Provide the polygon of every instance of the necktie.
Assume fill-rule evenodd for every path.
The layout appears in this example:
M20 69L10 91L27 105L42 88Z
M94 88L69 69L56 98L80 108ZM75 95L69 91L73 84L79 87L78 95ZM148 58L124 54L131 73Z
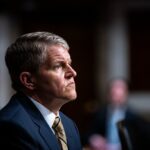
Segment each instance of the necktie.
M54 122L52 126L53 130L54 128L55 134L57 138L60 143L62 150L68 150L67 143L67 141L65 133L63 126L59 117L56 117Z

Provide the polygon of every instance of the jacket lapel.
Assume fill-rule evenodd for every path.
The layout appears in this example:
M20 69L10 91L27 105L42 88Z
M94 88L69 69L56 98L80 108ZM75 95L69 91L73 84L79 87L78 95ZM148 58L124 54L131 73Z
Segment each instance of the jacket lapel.
M32 119L35 124L35 125L39 127L39 133L44 140L46 144L47 144L50 149L51 150L60 150L60 147L56 138L52 131L46 122L44 118L40 112L36 107L31 101L30 99L23 94L22 93L20 94L21 93L17 94L18 99L21 103Z
M54 135L52 131L47 124L43 122L43 123L38 122L40 121L35 120L35 122L37 125L38 127L39 125L39 131L41 136L50 148L50 149L55 150L60 150L60 148L58 144L58 142L55 135Z

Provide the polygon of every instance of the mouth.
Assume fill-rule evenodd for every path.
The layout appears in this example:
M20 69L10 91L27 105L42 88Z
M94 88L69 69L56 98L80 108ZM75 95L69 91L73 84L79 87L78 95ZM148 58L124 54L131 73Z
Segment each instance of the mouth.
M75 87L75 82L69 82L71 83L67 84L67 87Z

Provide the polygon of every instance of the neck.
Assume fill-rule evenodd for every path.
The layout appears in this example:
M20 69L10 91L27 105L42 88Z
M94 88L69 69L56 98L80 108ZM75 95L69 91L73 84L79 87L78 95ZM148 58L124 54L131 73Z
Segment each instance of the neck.
M49 99L51 98L48 99L39 97L40 96L34 95L27 95L29 96L34 99L34 100L38 102L54 113L56 114L54 115L58 115L58 113L62 106L63 105L61 100L59 99L51 99L53 98Z

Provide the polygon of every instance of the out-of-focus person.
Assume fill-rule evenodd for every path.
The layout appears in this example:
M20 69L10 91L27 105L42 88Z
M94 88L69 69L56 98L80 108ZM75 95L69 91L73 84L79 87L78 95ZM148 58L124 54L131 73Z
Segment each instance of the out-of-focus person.
M87 134L84 140L85 144L86 144L93 150L121 150L122 148L121 142L119 137L117 123L122 120L124 120L126 126L128 131L130 140L131 140L132 150L143 150L146 144L148 146L148 142L146 143L142 136L145 136L142 134L146 133L146 140L150 140L150 136L149 131L150 133L150 127L148 127L149 123L145 122L141 117L130 109L127 104L128 100L128 96L129 92L128 87L128 81L122 78L115 78L110 81L106 90L106 105L102 107L94 114L94 118L90 123L91 125Z

